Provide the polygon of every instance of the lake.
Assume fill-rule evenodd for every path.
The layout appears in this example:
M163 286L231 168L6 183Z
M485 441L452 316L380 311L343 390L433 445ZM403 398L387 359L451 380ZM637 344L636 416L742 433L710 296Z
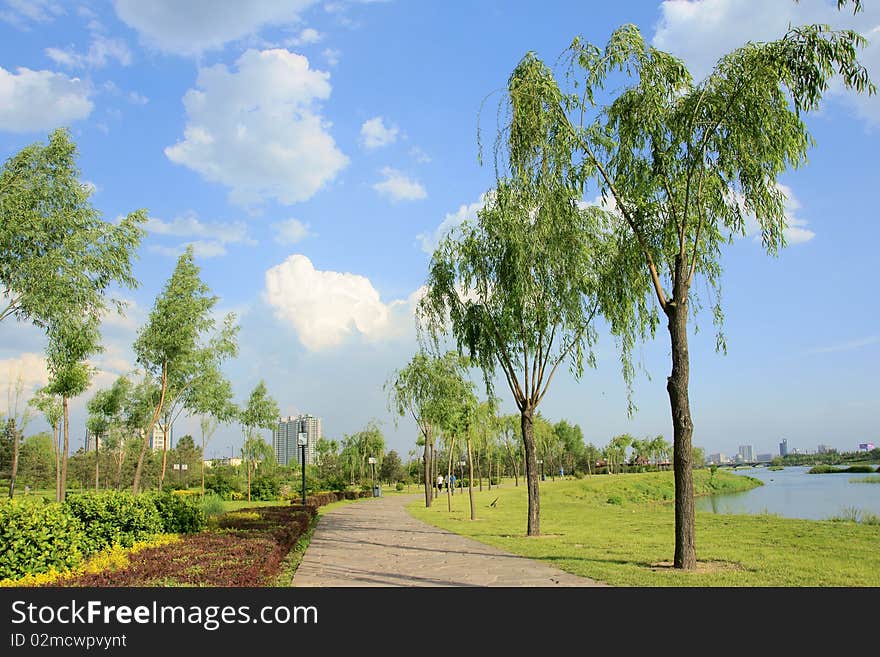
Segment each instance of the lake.
M807 474L811 466L792 466L776 471L760 468L733 470L725 470L735 474L750 476L762 481L764 485L746 492L695 498L695 510L733 514L756 514L765 512L785 517L820 520L843 514L845 509L854 507L862 511L880 515L880 484L850 483L851 478L880 477L878 474Z

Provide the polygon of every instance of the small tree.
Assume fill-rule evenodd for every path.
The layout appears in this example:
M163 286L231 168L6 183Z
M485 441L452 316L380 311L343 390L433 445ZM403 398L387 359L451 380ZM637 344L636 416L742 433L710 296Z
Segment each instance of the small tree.
M277 403L273 398L269 396L264 382L260 381L251 394L246 405L240 412L238 416L242 426L244 435L244 442L242 450L242 456L245 461L247 472L248 502L251 498L251 473L255 460L260 459L267 461L274 461L274 453L271 448L259 435L259 429L271 429L277 426L280 413Z
M11 380L8 385L7 398L7 415L4 433L4 439L10 446L9 452L11 453L10 466L9 498L13 498L19 462L19 455L21 443L24 438L24 431L30 419L29 407L25 407L19 412L23 387L21 375L16 378L14 385Z
M60 499L60 465L58 440L59 442L60 425L63 415L63 407L61 398L57 395L50 392L47 386L36 390L33 397L29 400L29 404L40 411L47 422L52 428L52 448L55 470L56 502Z

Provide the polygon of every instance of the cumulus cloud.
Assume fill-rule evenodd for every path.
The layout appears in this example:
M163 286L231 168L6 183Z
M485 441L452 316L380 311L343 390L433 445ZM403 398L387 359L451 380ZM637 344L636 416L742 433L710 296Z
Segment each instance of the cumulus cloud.
M305 28L296 36L285 41L285 45L292 46L298 46L314 44L322 40L325 36L313 28Z
M805 227L808 222L795 214L801 208L801 204L790 187L777 182L777 188L785 195L784 208L784 218L786 227L783 231L787 244L801 244L811 240L816 236L815 232ZM756 240L761 240L761 231L759 223L753 214L748 214L745 219L746 234Z
M183 139L165 149L166 156L172 161L197 171L207 180L224 184L230 188L230 201L247 206L272 198L284 204L291 204L309 199L336 176L348 163L348 159L337 147L328 130L329 126L319 114L319 101L327 99L331 91L328 73L311 69L306 57L282 49L264 50L248 50L236 61L237 71L230 71L223 63L199 70L196 89L190 89L183 98L188 120Z
M407 177L404 173L390 167L384 167L381 172L385 179L373 185L373 187L379 194L388 198L394 202L405 200L419 200L427 197L427 193L424 187L418 182Z
M89 98L92 92L90 85L82 80L46 70L36 71L20 66L14 74L0 66L0 130L15 132L25 132L50 130L60 125L66 125L89 116L94 105Z
M14 396L17 383L20 377L22 386L21 397L18 409L19 413L24 410L24 405L34 392L38 388L48 384L49 378L45 355L31 352L25 352L13 358L0 359L0 407L4 412L8 412L10 385L13 397L11 401L13 406L15 402Z
M445 236L449 234L452 230L466 221L474 221L477 216L477 212L485 206L487 200L487 196L484 192L478 201L470 204L462 204L456 212L446 214L443 220L437 228L432 232L428 232L420 233L416 238L420 243L423 251L428 254L433 254L439 244Z
M48 48L44 51L48 57L60 65L71 68L104 68L112 59L124 66L130 65L132 58L131 52L123 40L116 38L110 38L99 34L94 37L87 53L77 53L72 47L65 50L57 48Z
M290 245L298 243L311 235L308 224L305 224L294 218L278 222L272 224L273 231L275 232L275 241L280 244L285 244Z
M855 15L848 8L838 11L836 3L819 0L768 2L761 0L667 0L661 4L661 15L652 40L654 46L672 53L684 60L697 80L706 76L720 57L750 41L766 41L780 38L791 25L822 23L831 25L835 29L854 29L868 38L871 44L859 53L859 58L875 81L880 75L880 3L864 3L864 10ZM869 97L844 91L839 83L831 90L837 94L843 94L843 99L860 117L873 124L880 123L880 96Z
M340 60L342 53L341 51L337 49L328 48L321 52L327 63L328 66L333 67L337 66Z
M382 116L377 116L366 121L361 125L360 135L363 145L368 149L373 149L390 145L396 141L399 131L398 127L393 125L385 126Z
M54 0L5 0L4 5L0 10L0 19L11 24L20 29L28 30L30 23L47 23L64 14L64 9L62 5Z
M302 12L315 3L315 0L251 0L244 2L237 0L218 0L195 2L180 2L176 0L153 0L146 2L139 0L115 0L114 5L119 18L138 32L147 44L165 52L188 55L221 48L227 43L258 33L265 26L297 23Z
M397 300L387 303L382 301L378 292L368 278L357 274L317 270L307 256L296 254L266 272L266 286L264 298L273 309L277 318L295 328L302 345L312 352L339 346L352 336L358 334L370 342L397 337L403 334L407 319L411 320L414 306L418 299L418 291L405 300Z

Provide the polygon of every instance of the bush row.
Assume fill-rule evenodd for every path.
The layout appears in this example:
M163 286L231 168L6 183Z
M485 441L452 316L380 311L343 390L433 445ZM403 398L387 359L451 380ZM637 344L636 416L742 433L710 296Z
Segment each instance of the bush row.
M4 501L0 505L0 580L56 570L66 570L79 564L85 557L113 545L131 547L135 542L158 533L187 533L199 531L205 524L205 517L197 499L172 493L135 495L118 491L106 491L99 493L71 494L64 503Z

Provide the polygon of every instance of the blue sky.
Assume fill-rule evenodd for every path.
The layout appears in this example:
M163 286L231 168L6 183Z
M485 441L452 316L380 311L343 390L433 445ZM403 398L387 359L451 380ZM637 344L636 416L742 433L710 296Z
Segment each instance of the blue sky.
M492 183L492 170L477 163L477 116L484 98L502 89L517 60L531 49L551 64L576 35L602 45L617 26L631 21L653 44L683 57L698 77L723 53L748 41L781 37L789 23L826 22L859 30L873 41L861 56L875 80L880 81L880 7L872 2L855 18L828 0L718 0L628 3L360 0L79 2L0 0L0 157L4 159L62 125L69 126L79 147L83 179L96 186L92 201L107 219L147 207L151 221L134 270L142 285L121 295L132 303L125 318L109 317L104 326L105 352L93 360L98 372L92 389L72 406L73 448L83 439L85 399L135 365L130 345L185 244L194 243L204 279L221 299L219 309L239 314L241 354L225 367L241 402L262 377L284 413L309 412L323 417L325 434L336 439L375 418L382 421L389 446L404 454L414 447L415 425L388 414L382 385L394 369L404 366L416 348L411 307L425 278L430 246L444 229L470 215ZM813 449L820 443L851 450L861 441L878 442L880 319L876 294L877 190L880 186L880 100L854 97L835 88L807 123L817 141L806 167L782 177L789 196L790 246L774 259L751 237L740 239L725 252L723 286L728 356L716 355L711 317L699 317L691 346L691 396L697 446L733 454L740 443L774 453L783 437L791 448ZM662 332L639 350L645 370L634 387L638 413L629 418L614 342L604 334L599 343L599 367L578 381L560 372L540 409L547 417L580 423L588 440L602 445L617 433L672 436L665 382L670 367L668 336ZM43 336L29 326L0 324L0 385L21 371L27 392L45 381ZM237 451L241 441L237 426L221 427L208 449L209 455ZM491 135L497 93L488 100L483 129ZM174 434L197 433L196 422L183 419ZM31 432L46 428L41 419L32 420Z

